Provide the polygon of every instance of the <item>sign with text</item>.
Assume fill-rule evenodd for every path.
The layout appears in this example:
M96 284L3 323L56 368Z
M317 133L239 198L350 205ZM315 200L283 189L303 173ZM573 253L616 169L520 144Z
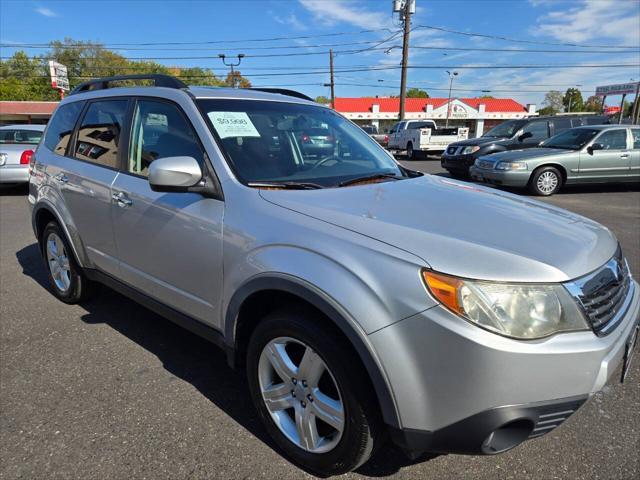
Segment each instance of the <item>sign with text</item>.
M61 64L54 61L49 61L49 65L51 81L52 88L65 91L69 91L69 83L67 73L67 67Z
M637 92L638 88L639 82L630 82L632 83L619 84L603 86L596 87L596 96L608 96L612 95L633 94Z

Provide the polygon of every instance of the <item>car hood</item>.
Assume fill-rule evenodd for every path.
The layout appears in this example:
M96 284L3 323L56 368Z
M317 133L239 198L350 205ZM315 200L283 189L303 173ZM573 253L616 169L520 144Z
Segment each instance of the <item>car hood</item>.
M485 158L494 161L513 161L511 160L524 161L530 159L550 156L559 155L565 155L575 153L574 150L546 148L529 148L531 149L513 150L495 153Z
M608 229L586 218L549 205L504 192L436 176L426 175L418 178L367 185L328 189L295 191L285 190L261 190L260 195L268 202L375 239L414 254L434 270L463 277L500 281L529 282L560 282L582 276L601 266L613 256L617 247L617 240Z
M509 140L505 137L478 137L451 143L448 145L453 146L480 146L495 143L500 141Z

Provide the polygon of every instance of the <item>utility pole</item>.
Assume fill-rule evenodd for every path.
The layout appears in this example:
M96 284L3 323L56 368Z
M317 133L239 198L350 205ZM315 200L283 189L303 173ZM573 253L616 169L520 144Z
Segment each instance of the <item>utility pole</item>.
M447 128L451 110L451 98L452 86L453 78L458 75L458 72L454 71L453 72L449 71L445 71L447 72L450 78L450 84L448 98L447 107L447 111L445 124L445 128Z
M330 50L330 78L331 100L331 104L333 109L335 110L335 94L334 85L335 87L334 80L334 75L333 56L333 52L331 48Z
M410 22L410 17L415 11L415 0L394 0L393 5L394 12L398 12L404 24L403 41L402 66L401 71L401 87L400 96L399 119L403 120L405 116L406 86L407 66L408 62L409 48Z
M237 59L238 59L236 63L231 62L229 63L226 62L226 55L224 54L220 54L218 55L221 60L222 60L224 65L230 67L231 76L232 88L236 88L235 83L236 85L236 79L235 74L234 67L239 66L241 62L245 55L243 54L239 54L237 55Z

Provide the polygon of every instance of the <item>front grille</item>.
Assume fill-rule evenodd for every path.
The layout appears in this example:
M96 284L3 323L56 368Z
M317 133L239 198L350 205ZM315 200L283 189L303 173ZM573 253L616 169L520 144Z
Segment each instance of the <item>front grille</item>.
M554 429L559 426L567 419L586 401L582 399L571 402L550 405L538 408L536 413L538 413L538 419L528 438L530 439L538 437L550 432Z
M630 302L631 279L627 264L619 249L615 256L606 264L595 272L570 284L569 289L576 298L583 310L595 333L600 336L610 333L622 318Z

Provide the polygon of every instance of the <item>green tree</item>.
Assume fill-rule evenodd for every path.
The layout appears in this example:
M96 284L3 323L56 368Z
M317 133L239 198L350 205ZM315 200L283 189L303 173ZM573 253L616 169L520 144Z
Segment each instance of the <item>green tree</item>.
M328 97L324 96L318 96L315 98L315 102L323 104L328 104L330 103L330 99Z
M602 108L602 99L594 95L589 97L584 104L583 111L588 112L593 112L600 113Z
M565 112L581 112L584 108L584 104L581 92L576 88L568 88L563 98L563 104Z
M483 95L478 98L483 99L491 99L496 98L490 95Z
M429 97L428 93L424 90L417 88L409 88L406 93L406 97L409 98L429 98Z
M171 67L148 60L133 61L96 43L79 41L68 38L50 43L50 49L41 56L30 57L23 51L16 52L8 59L0 62L0 100L55 100L59 98L59 93L51 88L49 74L48 62L51 58L67 67L70 86L72 88L85 81L95 78L118 75L159 73L177 76L189 85L220 86L230 84L230 77L224 80L214 74L212 70L199 67ZM242 87L247 87L251 85L249 81L236 71L236 84ZM139 81L126 81L122 84L139 84Z
M543 102L544 107L540 110L540 114L546 115L553 114L557 113L562 110L563 106L563 96L561 92L556 90L551 90L545 94Z

